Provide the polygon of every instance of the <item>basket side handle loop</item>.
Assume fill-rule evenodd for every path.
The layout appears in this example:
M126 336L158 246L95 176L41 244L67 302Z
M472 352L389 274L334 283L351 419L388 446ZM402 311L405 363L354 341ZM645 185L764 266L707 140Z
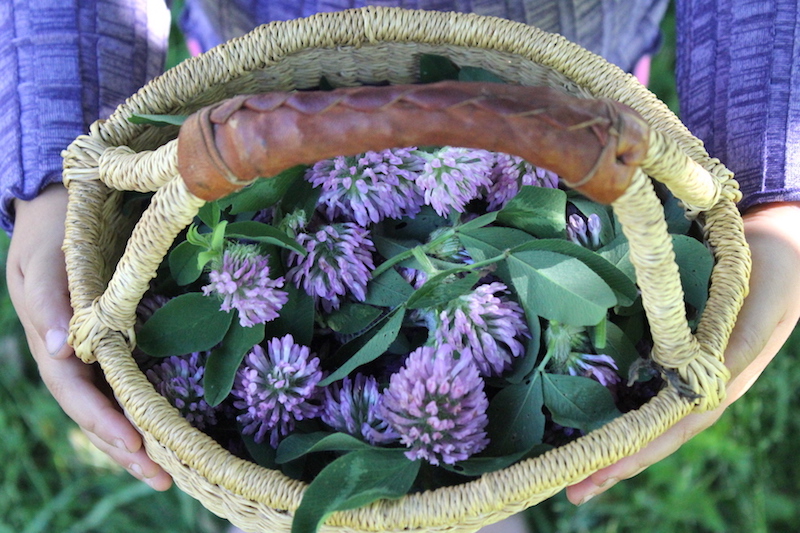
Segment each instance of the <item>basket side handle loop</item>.
M178 168L190 191L204 200L214 200L239 189L261 176L271 176L298 164L310 164L327 158L405 146L444 145L478 148L517 155L535 165L554 171L571 187L599 202L610 204L626 190L635 171L648 153L649 127L633 109L608 99L580 99L547 87L516 86L481 82L440 82L435 84L348 88L325 92L271 93L233 98L195 113L182 126L178 140Z
M675 142L666 135L656 129L650 129L649 153L641 164L641 168L646 174L667 186L675 196L681 200L689 211L696 213L707 211L717 204L722 195L737 203L741 197L737 183L732 180L732 173L726 169L718 172L717 177L693 159Z

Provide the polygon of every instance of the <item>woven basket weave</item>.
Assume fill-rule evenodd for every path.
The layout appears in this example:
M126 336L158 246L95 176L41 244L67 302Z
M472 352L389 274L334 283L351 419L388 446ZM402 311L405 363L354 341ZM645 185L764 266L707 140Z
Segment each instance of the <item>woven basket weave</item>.
M627 236L655 346L651 357L661 366L676 373L699 398L688 399L670 385L644 406L565 446L460 486L434 490L331 515L322 531L474 531L535 504L644 446L691 411L712 409L723 399L728 373L723 364L723 352L747 289L750 262L736 203L740 193L731 173L712 157L669 110L630 75L559 36L506 20L470 15L385 8L363 8L268 25L181 64L148 84L105 120L97 122L65 151L64 178L70 193L65 249L74 316L69 341L84 362L98 361L127 415L143 434L148 454L172 475L177 485L217 514L248 531L288 531L306 485L231 455L206 435L190 426L153 388L131 357L136 307L177 234L190 223L203 202L188 191L177 170L176 128L133 125L126 119L132 114L189 114L202 107L236 95L316 87L323 75L336 87L389 80L393 84L414 83L420 54L443 54L458 64L487 68L511 84L549 86L578 97L606 97L629 105L643 116L651 127L648 154L627 191L612 204ZM708 304L694 335L686 322L680 281L661 207L649 178L660 180L695 214L699 214L716 258ZM121 210L121 191L155 192L150 206L139 220L130 220Z

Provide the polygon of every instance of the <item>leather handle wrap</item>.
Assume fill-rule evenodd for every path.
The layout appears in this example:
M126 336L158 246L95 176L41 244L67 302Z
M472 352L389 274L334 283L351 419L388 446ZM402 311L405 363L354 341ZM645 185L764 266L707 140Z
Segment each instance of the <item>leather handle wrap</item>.
M241 188L261 176L271 176L298 164L312 164L323 159L397 147L428 145L478 148L520 156L534 165L556 172L568 186L599 202L610 204L626 190L636 169L647 154L649 127L633 109L608 99L579 99L546 87L534 87L475 82L442 82L433 84L346 88L325 92L297 92L239 96L196 112L183 124L178 140L178 168L192 194L211 202Z

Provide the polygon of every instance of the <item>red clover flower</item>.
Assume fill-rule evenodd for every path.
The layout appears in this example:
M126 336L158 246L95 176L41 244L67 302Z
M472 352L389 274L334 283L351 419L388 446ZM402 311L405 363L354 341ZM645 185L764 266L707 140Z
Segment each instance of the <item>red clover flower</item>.
M364 226L371 222L376 223L385 218L399 218L403 216L412 216L418 213L423 203L422 191L415 185L416 173L422 168L423 160L409 147L378 152L370 151L354 157L338 157L318 162L307 172L306 179L316 187L322 186L319 204L323 206L327 217L332 220L342 215L356 221L359 225Z
M495 282L479 286L470 293L453 300L438 316L439 320L434 333L434 342L439 344L448 343L463 355L472 358L483 376L500 375L511 366L513 357L518 357L524 353L525 349L520 339L530 335L521 306L517 302L495 295L506 293L508 288L503 283Z
M399 439L399 435L379 415L379 409L384 401L375 378L358 373L353 380L346 376L341 382L335 382L325 389L325 396L321 417L322 421L334 429L360 438L373 445L385 444Z
M309 348L295 343L291 334L280 338L273 338L266 343L266 348L257 345L249 352L237 373L232 393L235 399L234 407L242 411L237 418L243 425L243 435L254 434L254 440L258 443L263 442L268 434L271 446L276 448L280 438L290 433L294 428L296 421L317 417L320 413L321 407L317 400L319 392L317 386L323 375L319 367L319 359L311 354Z
M491 170L495 158L494 154L485 150L475 150L463 148L444 147L432 153L418 152L426 161L415 183L423 190L425 203L433 207L440 216L446 216L452 208L459 212L464 212L467 203L479 197L482 190L491 185Z
M389 387L385 390L381 414L400 436L401 443L410 448L405 455L411 460L424 459L435 466L440 463L453 464L481 451L487 446L489 441L486 434L488 401L484 389L484 384L472 360L467 357L460 357L452 345L443 344L435 347L427 346L420 347L409 355L403 368L391 376Z
M210 284L203 287L203 294L208 295L215 293L222 297L223 301L220 309L227 312L237 308L241 326L248 327L273 320L279 316L279 311L288 300L288 293L279 289L284 286L284 278L271 279L269 275L268 256L260 254L257 246L240 244L229 244L224 251L222 261L214 266L209 274Z
M551 171L534 166L518 156L502 153L496 153L496 162L491 175L491 183L487 188L486 198L488 202L488 210L493 211L501 209L520 191L520 185L530 185L551 188L558 188L558 176Z
M372 253L375 249L368 231L354 223L347 222L325 226L314 233L298 233L296 239L308 252L305 257L293 252L289 253L289 270L287 275L297 286L316 298L327 312L339 308L341 302L340 298L349 292L359 301L366 299L366 285L370 278L370 273L374 268Z
M216 410L205 401L203 384L205 355L197 352L184 356L173 356L166 358L146 371L146 376L160 394L170 402L192 426L202 430L217 423Z

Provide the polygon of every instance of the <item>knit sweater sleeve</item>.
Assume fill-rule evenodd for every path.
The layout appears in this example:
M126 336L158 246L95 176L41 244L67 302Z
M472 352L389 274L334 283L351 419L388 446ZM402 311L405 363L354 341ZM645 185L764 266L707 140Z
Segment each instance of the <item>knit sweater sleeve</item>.
M0 227L7 231L13 228L13 199L32 199L46 186L61 179L61 151L96 119L106 116L120 103L161 70L169 30L170 16L164 0L38 0L34 2L19 0L0 0L0 67L5 74L0 79L0 100L4 109L0 116L0 143L4 148L4 154L0 159Z
M704 141L710 154L718 158L735 173L745 196L740 206L743 211L756 204L781 201L800 201L800 7L796 0L677 0L678 67L677 71L682 119L693 133Z

